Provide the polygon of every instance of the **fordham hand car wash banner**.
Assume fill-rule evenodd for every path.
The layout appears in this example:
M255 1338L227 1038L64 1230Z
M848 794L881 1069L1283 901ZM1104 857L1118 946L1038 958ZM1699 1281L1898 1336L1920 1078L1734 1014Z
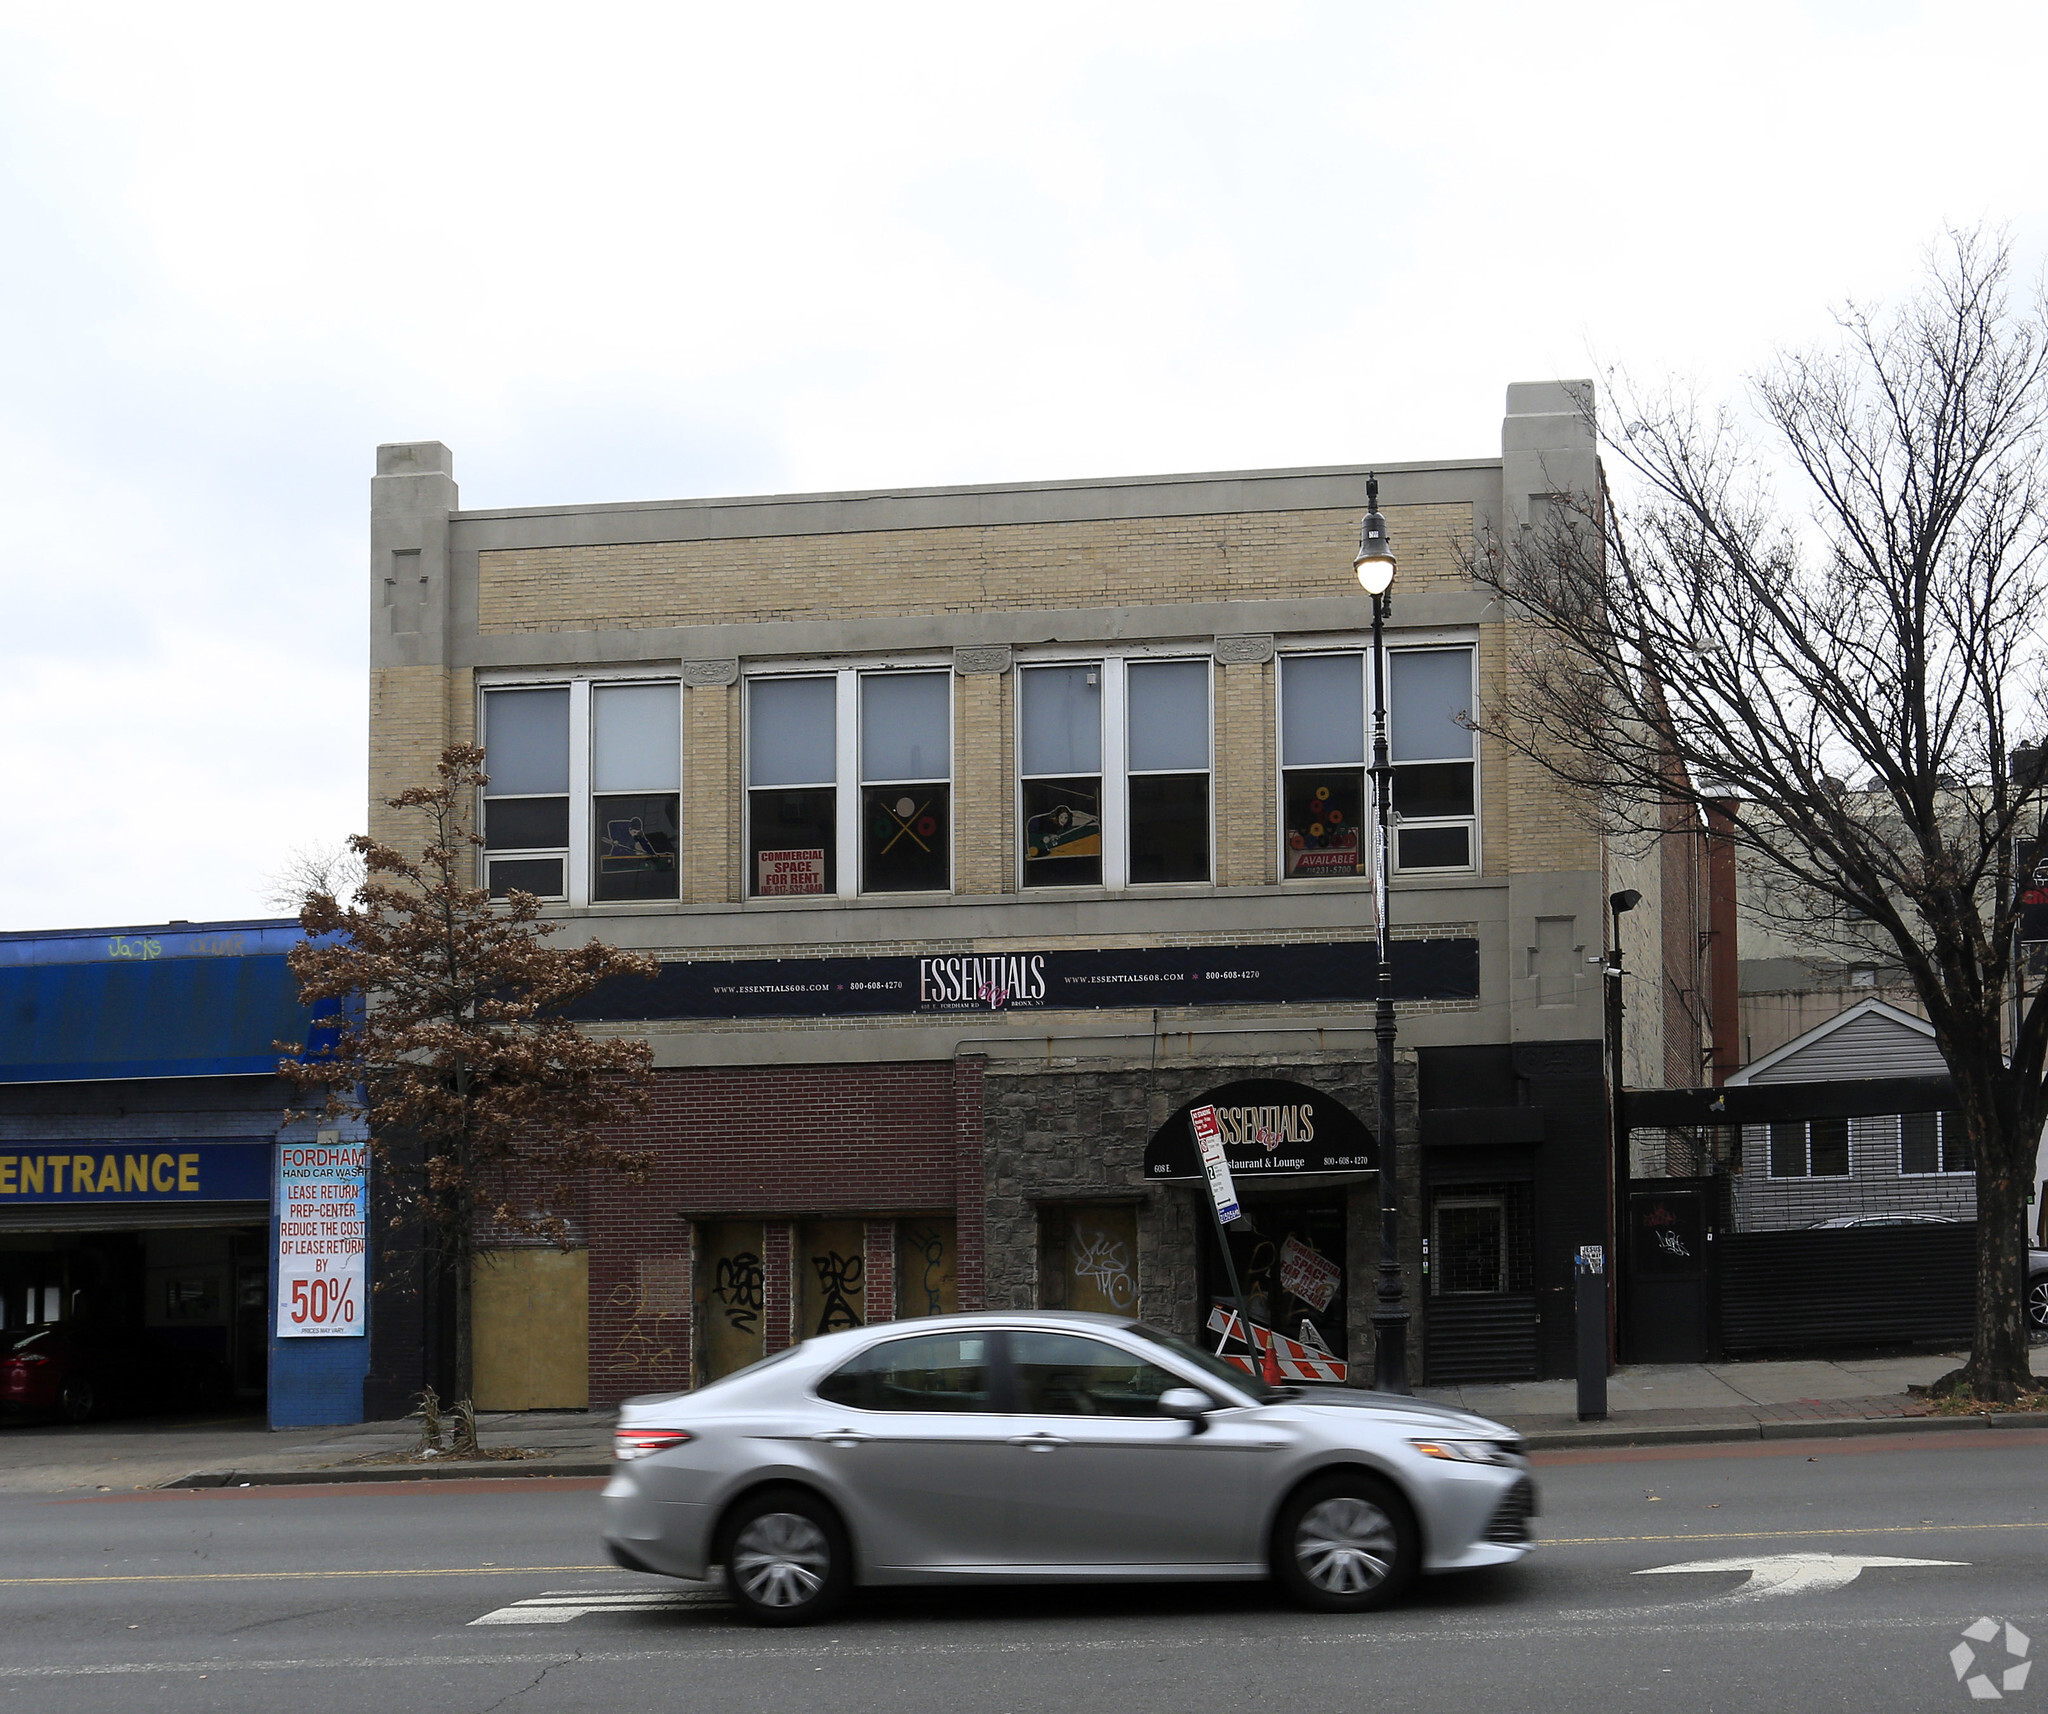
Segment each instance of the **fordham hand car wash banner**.
M979 1013L1144 1007L1228 1006L1369 1001L1376 996L1375 950L1370 942L1024 951L768 960L668 962L653 979L616 979L567 1011L572 1017L610 1020ZM1395 997L1407 1001L1477 999L1479 991L1478 942L1470 937L1397 940L1392 946Z
M280 1143L278 1150L278 1246L277 1337L362 1337L367 1331L365 1291L367 1143L342 1141L337 1131L322 1131L313 1143Z

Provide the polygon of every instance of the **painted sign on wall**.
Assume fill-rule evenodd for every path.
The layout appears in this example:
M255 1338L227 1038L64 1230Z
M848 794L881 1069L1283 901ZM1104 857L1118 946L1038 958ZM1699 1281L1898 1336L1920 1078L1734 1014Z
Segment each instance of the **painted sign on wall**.
M365 1302L367 1143L342 1141L336 1131L321 1131L314 1143L283 1143L278 1148L278 1274L276 1334L279 1338L362 1337L368 1332Z

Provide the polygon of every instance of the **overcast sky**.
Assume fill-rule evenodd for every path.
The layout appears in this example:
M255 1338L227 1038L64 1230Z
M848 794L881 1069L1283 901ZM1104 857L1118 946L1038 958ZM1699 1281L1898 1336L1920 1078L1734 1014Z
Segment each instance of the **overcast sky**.
M293 848L338 840L364 819L368 482L377 441L442 438L470 507L1495 454L1504 385L1623 364L1727 388L1777 347L1822 335L1833 303L1901 295L1943 222L2007 224L2030 279L2048 246L2041 110L2048 7L1879 0L1578 4L861 6L62 5L0 3L0 929L248 916Z

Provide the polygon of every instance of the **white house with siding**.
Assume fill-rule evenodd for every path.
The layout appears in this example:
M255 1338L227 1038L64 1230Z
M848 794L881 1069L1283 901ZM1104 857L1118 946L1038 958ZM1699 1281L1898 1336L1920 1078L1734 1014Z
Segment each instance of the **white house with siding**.
M1931 1112L1745 1126L1741 1169L1734 1182L1734 1224L1737 1231L1788 1229L1841 1220L1909 1221L1934 1218L1967 1221L1975 1219L1974 1162L1958 1115ZM1942 1076L1947 1071L1929 1022L1880 999L1870 998L1818 1025L1728 1077L1730 1087L1892 1077Z

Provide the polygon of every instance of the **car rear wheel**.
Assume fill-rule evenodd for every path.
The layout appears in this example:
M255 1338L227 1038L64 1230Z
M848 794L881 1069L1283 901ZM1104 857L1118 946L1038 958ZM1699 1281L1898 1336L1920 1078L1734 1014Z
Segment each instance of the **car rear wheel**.
M1419 1557L1418 1531L1409 1507L1389 1485L1374 1477L1347 1473L1307 1484L1283 1508L1275 1529L1272 1560L1275 1577L1298 1604L1326 1612L1358 1612L1380 1607L1397 1599L1414 1577Z
M2048 1335L2048 1274L2034 1278L2030 1283L2027 1298L2027 1317L2030 1330L2036 1334Z
M727 1523L724 1558L727 1590L743 1616L755 1624L798 1625L820 1621L841 1603L851 1582L850 1553L843 1528L829 1504L799 1487L771 1490L744 1501Z
M58 1403L61 1416L66 1422L81 1423L86 1421L94 1414L95 1398L90 1383L81 1379L67 1382L60 1391Z

